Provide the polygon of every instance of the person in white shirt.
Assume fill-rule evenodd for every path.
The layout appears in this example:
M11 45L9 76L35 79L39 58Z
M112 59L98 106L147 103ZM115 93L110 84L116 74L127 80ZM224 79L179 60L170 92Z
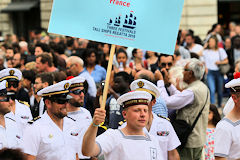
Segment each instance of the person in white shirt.
M143 91L134 91L121 95L117 100L118 104L123 105L124 109L122 113L127 122L127 124L125 128L117 130L109 129L105 132L96 138L97 131L98 129L98 125L104 122L105 116L105 110L99 108L95 110L93 121L84 136L82 148L82 153L87 156L99 156L104 155L105 160L143 160L163 160L164 158L162 151L160 147L160 143L155 136L149 135L148 133L144 133L143 128L147 124L149 116L148 109L148 105L151 99L151 95L147 92Z
M194 36L190 33L189 32L186 36L186 42L187 46L186 46L189 51L195 53L199 55L199 53L203 48L203 46L199 44L196 44L194 41Z
M68 88L72 84L68 81L63 81L56 84L47 87L39 91L38 95L43 97L47 110L41 117L37 117L32 122L31 120L29 125L26 129L23 134L23 140L22 147L23 151L26 155L27 160L75 160L78 156L79 146L78 142L80 141L78 135L81 134L81 129L77 126L75 124L73 119L66 117L67 113L66 104L69 100L67 96L69 92Z
M21 134L17 125L16 121L10 117L5 115L11 111L10 101L12 101L10 97L7 96L6 84L7 84L6 80L5 80L0 83L0 150L4 148L18 148L20 144L21 140Z
M83 108L84 102L84 95L87 91L86 87L85 87L87 82L84 80L86 79L80 76L78 76L70 79L68 79L71 83L71 85L69 89L70 91L69 95L72 96L72 97L67 104L66 108L67 106L68 117L72 118L75 121L76 125L82 129L83 129L81 136L80 134L78 135L81 140L82 140L84 134L87 129L91 123L92 122L92 118L90 113L87 109ZM81 147L82 141L79 142L80 146L80 149L78 153L79 158L81 159L85 159L89 158L82 155L81 151Z
M215 104L215 93L217 90L218 106L219 107L223 107L221 106L222 102L223 92L224 79L222 74L219 69L219 66L217 65L225 64L229 64L228 59L226 51L223 49L218 47L218 40L216 36L211 36L207 43L207 45L206 49L204 49L202 53L203 57L207 70L207 83L210 90L210 98L211 104Z
M150 102L148 107L149 109L149 120L145 128L144 129L145 132L150 134L156 136L160 142L162 151L164 155L164 159L172 160L176 160L180 159L178 153L176 149L180 144L180 142L170 122L168 121L169 119L156 114L152 112L152 107L156 102L156 98L160 97L160 93L158 87L154 84L147 80L143 79L137 79L131 83L130 88L132 90L140 90L145 91L151 94L152 96L151 102ZM125 122L120 128L126 127L126 123Z
M240 159L240 151L239 153L240 147L240 118L240 102L239 104L240 97L239 92L240 94L240 77L235 77L237 78L232 80L226 84L225 85L226 88L230 88L231 92L231 96L234 103L234 108L217 124L215 134L215 145L214 143L215 150L214 154L216 160L233 160Z

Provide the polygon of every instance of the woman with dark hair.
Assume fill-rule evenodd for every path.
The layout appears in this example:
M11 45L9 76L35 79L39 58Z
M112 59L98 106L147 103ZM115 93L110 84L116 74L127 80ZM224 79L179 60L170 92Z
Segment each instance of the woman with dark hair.
M102 45L101 48L103 53L102 54L100 58L100 62L101 66L105 68L106 69L107 69L109 58L110 54L109 56L110 52L109 54L110 50L110 45L106 43L102 44L100 45Z
M210 100L212 104L215 104L215 92L217 88L218 102L218 107L221 107L223 94L223 85L224 81L223 76L219 70L219 69L218 65L223 64L227 64L228 62L228 58L226 52L223 48L219 48L218 45L218 40L216 36L212 36L208 41L206 45L205 44L204 49L202 52L203 59L205 63L207 71L207 83L210 90Z
M127 66L127 62L128 58L127 52L122 48L120 48L116 53L116 59L119 67L114 66L113 70L115 74L116 73L120 71L124 71L131 75L133 75L134 74L135 76L135 72L134 70Z
M137 71L135 72L137 72L143 69L148 69L148 64L146 60L143 60L143 53L141 49L133 49L132 54L133 60L129 63L129 67L135 70Z
M217 124L221 119L220 115L216 106L212 104L210 106L208 118L207 136L207 140L205 146L204 144L205 154L205 160L212 160L216 159L214 157L214 134L216 127Z
M93 78L95 82L95 83L99 83L103 80L105 80L106 74L106 69L99 65L98 64L97 51L95 49L91 48L86 51L85 58L85 66L84 71L87 71Z
M219 44L217 45L223 46L222 41L222 34L221 36L222 32L222 28L221 24L216 24L218 23L214 24L213 23L211 30L208 31L208 34L205 40L206 43L211 37L212 36L216 36L218 40Z
M149 67L154 64L157 63L158 57L157 52L147 51L145 57L147 61Z
M115 74L119 72L123 72L122 71L126 72L130 75L134 77L135 73L136 74L135 70L134 70L131 68L127 66L127 62L128 58L127 53L123 48L119 48L117 52L116 53L116 59L119 67L115 66L113 66L113 71L111 72L110 83L111 84L112 84L114 77Z

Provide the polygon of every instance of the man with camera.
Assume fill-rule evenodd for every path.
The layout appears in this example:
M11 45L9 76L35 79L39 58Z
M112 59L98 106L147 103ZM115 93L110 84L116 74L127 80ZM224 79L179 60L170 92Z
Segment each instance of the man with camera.
M205 143L206 135L206 131L208 119L209 106L210 102L209 90L205 84L201 82L201 77L202 79L205 69L205 68L202 62L196 59L191 59L185 66L183 71L184 76L183 80L188 84L187 88L181 92L177 90L174 86L170 84L169 87L165 88L164 85L163 77L160 71L155 71L155 76L156 80L158 80L157 84L160 89L160 93L161 97L165 100L168 107L169 108L178 110L176 118L178 120L182 120L186 121L191 126L203 107L204 108L196 124L188 138L185 147L179 151L181 159L188 160L200 160L202 152L203 147ZM168 74L166 69L161 70L164 72L166 77ZM168 95L167 90L169 90L170 96Z

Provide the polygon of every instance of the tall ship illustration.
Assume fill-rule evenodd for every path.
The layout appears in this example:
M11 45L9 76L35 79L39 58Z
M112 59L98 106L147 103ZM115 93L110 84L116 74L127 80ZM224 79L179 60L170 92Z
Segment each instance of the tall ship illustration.
M112 18L111 20L110 18L109 23L106 24L110 25L112 24Z
M136 28L136 16L133 16L133 14L131 12L129 16L127 15L126 14L125 20L123 26L123 27L132 29Z
M121 20L120 22L121 17L119 16L120 17L116 17L115 21L114 26L120 26Z
M119 16L115 18L115 22L113 24L113 20L111 19L110 18L109 23L106 24L110 25L114 24L115 27L116 26L120 26L121 20L121 16Z

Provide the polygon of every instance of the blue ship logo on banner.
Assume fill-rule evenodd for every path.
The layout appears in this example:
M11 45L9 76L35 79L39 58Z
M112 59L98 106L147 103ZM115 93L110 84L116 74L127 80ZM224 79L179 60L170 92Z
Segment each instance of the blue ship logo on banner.
M122 24L122 26L123 28L134 29L136 28L136 20L137 20L136 16L133 15L133 11L131 11L130 14L125 16L124 24ZM109 23L106 24L111 25L113 25L119 27L121 24L121 16L120 14L117 18L116 16L114 23L113 22L113 21L110 17Z
M129 47L139 48L141 49L164 53L172 55L174 52L178 30L180 23L181 14L184 3L184 0L84 0L54 0L52 10L48 31L52 33L87 39L100 42L114 44Z

